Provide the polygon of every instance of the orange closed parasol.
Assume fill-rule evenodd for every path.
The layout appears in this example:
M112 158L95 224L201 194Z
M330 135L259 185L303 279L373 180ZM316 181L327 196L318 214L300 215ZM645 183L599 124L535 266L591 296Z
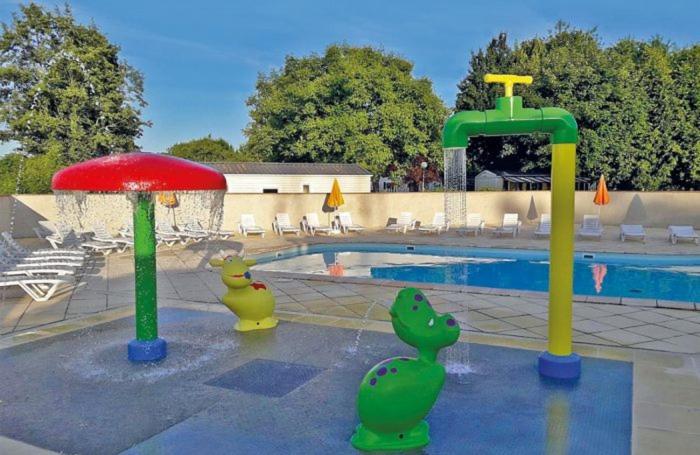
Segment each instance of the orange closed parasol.
M334 179L333 183L332 188L327 201L327 205L336 209L340 206L344 204L344 199L337 179Z
M596 192L593 201L595 205L601 206L606 205L610 202L610 198L605 179L604 175L601 175L598 183Z

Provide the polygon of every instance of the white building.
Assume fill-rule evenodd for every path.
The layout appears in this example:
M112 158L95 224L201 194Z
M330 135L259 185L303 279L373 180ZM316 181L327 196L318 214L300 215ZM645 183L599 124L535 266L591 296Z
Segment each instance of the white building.
M496 173L486 170L484 170L474 178L475 191L534 191L549 190L551 187L551 176L547 174L531 174L502 172ZM590 185L589 180L581 177L576 177L575 184L576 190L581 191L589 190Z
M486 191L490 190L494 191L501 191L504 186L504 181L502 177L488 170L484 170L477 175L474 180L475 188L476 191Z
M252 162L220 162L218 163L202 163L221 172L227 180L228 193L330 193L334 178L337 178L341 189L344 193L371 193L371 180L372 174L357 164L315 163L274 163Z

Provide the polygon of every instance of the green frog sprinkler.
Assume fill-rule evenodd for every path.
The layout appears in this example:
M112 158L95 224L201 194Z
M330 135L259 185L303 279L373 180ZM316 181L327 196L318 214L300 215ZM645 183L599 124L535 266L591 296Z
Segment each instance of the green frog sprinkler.
M208 262L212 267L221 267L220 278L229 291L222 297L222 303L228 307L231 311L239 317L239 321L235 324L235 329L239 331L249 331L273 328L277 325L278 320L272 316L275 305L275 297L265 284L261 282L253 281L249 267L257 262L253 259L244 259L242 251L240 254L224 256L222 251L223 258L213 258Z
M455 343L460 336L460 326L450 314L438 315L421 290L414 288L405 288L399 292L390 310L394 331L401 340L418 349L418 358L396 357L387 359L374 366L365 376L360 386L357 403L360 421L350 441L355 448L367 451L404 450L426 446L430 441L428 423L423 420L435 403L442 388L446 377L445 369L437 360L438 351Z

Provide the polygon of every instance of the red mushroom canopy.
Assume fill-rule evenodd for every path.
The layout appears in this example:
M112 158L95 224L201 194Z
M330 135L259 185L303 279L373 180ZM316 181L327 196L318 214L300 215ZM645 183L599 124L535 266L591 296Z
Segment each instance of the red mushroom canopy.
M179 191L222 190L227 189L226 180L222 174L211 168L188 160L160 154L139 152L133 152L102 157L75 164L54 174L51 186L53 190L66 191L115 192L137 191L142 192Z

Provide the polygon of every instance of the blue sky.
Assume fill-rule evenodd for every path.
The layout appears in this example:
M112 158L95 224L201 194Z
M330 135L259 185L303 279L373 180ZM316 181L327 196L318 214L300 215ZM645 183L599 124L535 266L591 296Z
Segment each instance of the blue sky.
M700 41L697 21L700 14L700 3L696 0L637 1L597 0L570 2L559 0L484 1L472 0L447 1L333 0L258 1L242 2L221 0L211 1L82 0L69 2L80 22L94 21L108 37L122 48L122 57L145 74L145 97L150 103L143 116L154 123L138 142L147 151L163 151L173 143L211 134L237 144L244 141L242 130L249 120L245 99L253 93L257 74L281 66L287 53L300 56L315 52L320 53L331 43L379 46L415 62L415 75L432 78L436 93L451 107L454 102L456 85L466 72L470 52L484 46L497 32L506 31L514 41L544 34L560 19L582 28L597 27L603 42L610 43L626 35L645 40L657 34L681 46ZM0 21L8 23L19 2L0 0ZM65 2L41 1L47 6Z

